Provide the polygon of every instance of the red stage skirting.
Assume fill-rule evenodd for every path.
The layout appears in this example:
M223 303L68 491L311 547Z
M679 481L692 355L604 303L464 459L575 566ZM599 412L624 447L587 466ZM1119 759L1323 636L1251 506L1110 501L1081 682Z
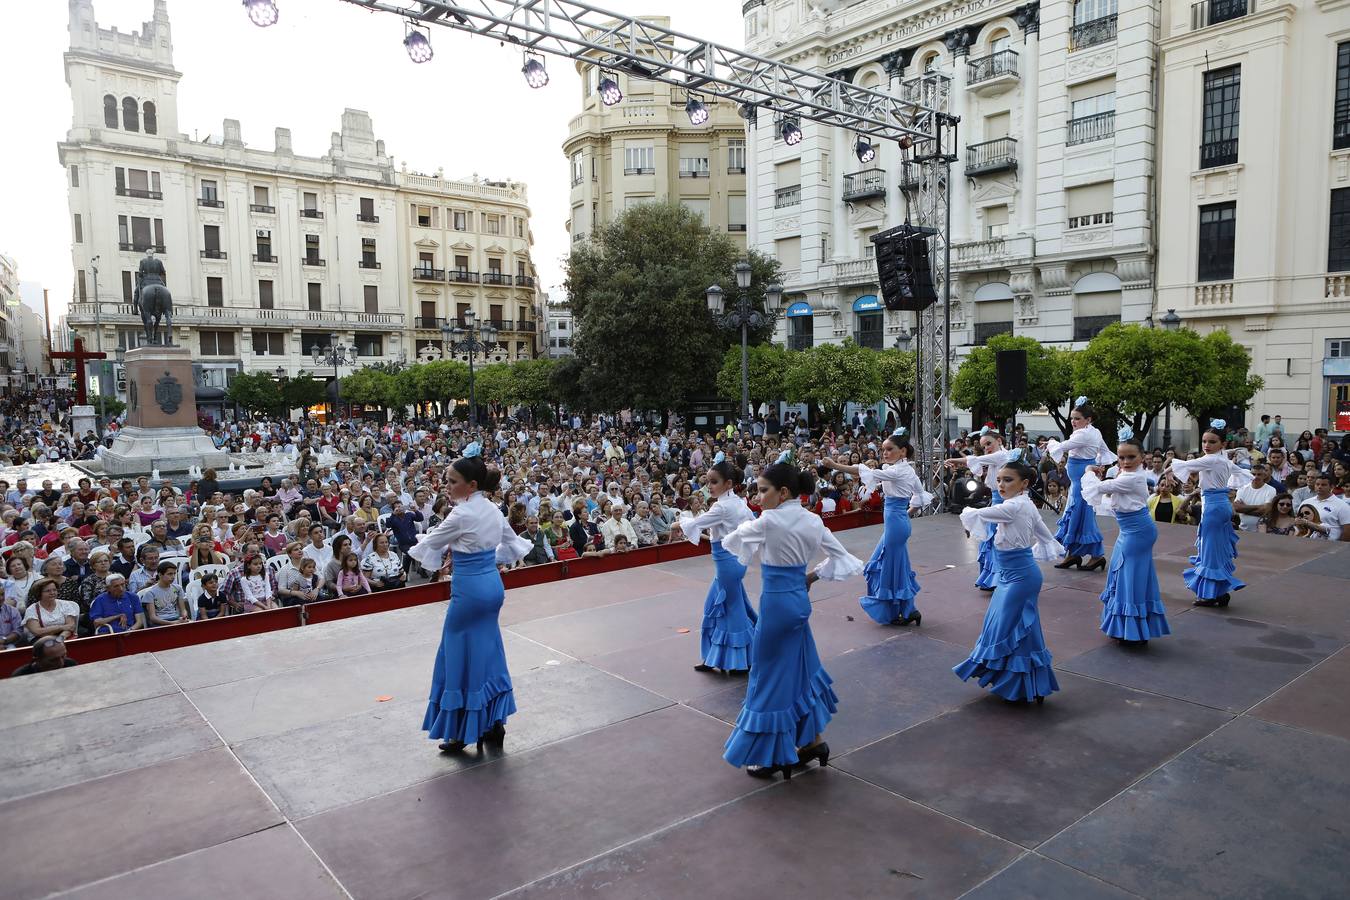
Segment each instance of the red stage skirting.
M325 601L273 610L113 635L78 638L68 641L68 655L82 664L146 652L155 652L221 640L299 627L441 601L447 598L448 583L435 582L353 598ZM709 544L680 541L616 555L571 560L511 570L503 574L503 583L508 589L586 576L708 554ZM883 513L865 510L825 517L824 522L833 532L883 523ZM0 678L7 678L13 670L32 659L31 649L22 647L0 653Z

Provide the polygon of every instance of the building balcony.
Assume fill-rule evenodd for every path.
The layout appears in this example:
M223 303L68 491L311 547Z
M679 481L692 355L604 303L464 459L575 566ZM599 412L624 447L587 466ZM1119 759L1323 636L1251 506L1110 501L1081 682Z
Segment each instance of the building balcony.
M1010 321L977 323L973 325L972 344L978 346L984 346L990 338L1000 334L1012 334L1014 330L1014 323Z
M533 288L535 285L535 279L533 276L523 275L515 275L515 286L520 287Z
M414 328L421 330L430 330L439 331L446 320L441 318L419 316L414 318Z
M633 168L624 168L624 175L655 175L655 167L635 167Z
M510 275L499 271L489 271L482 274L482 283L494 285L510 285L512 280Z
M364 258L358 261L358 267L365 269L379 269L382 267L380 262L372 258Z
M952 245L952 265L954 269L970 270L999 267L1016 260L1030 260L1034 254L1034 237L1030 235L1015 235L968 242L956 243Z
M140 199L159 200L163 200L162 192L135 188L120 187L115 189L116 196L128 197Z
M878 168L873 168L853 173L845 174L842 200L849 201L886 197L885 171Z
M278 264L280 260L269 252L263 252L254 254L252 257L253 262L257 263Z
M990 174L1005 171L1013 171L1017 169L1016 139L1009 137L1003 137L966 147L965 175L970 176Z
M799 206L801 202L801 194L800 185L787 186L789 187L778 188L775 192L775 209Z
M215 249L205 249L200 251L200 257L206 259L226 259L228 255L226 251Z
M1237 138L1225 140L1218 140L1202 143L1200 149L1200 161L1199 168L1205 169L1228 165L1236 164L1238 160L1238 151L1239 143Z
M224 201L214 198L199 197L197 200L197 204L201 207L214 208L224 208Z
M327 310L242 308L238 305L181 304L175 303L174 323L178 325L228 327L250 326L270 328L317 328L331 325L386 331L403 329L404 319L403 313L375 313ZM99 315L105 325L141 325L140 316L133 314L130 303L110 304L105 302ZM70 305L68 320L71 325L93 326L97 318L94 304L90 302L77 302Z
M158 254L162 255L166 253L166 249L164 245L134 241L132 242L119 242L119 250L122 251L142 253L152 249Z
M301 259L302 266L317 267L326 267L326 260L320 257L307 255Z
M746 166L729 166L726 171L728 175L746 175Z
M250 211L255 213L270 214L275 214L276 210L274 206L258 204L250 204Z
M922 168L921 164L911 161L902 162L902 168L899 180L899 186L902 191L914 191L919 189L922 179Z
M1350 146L1350 100L1336 102L1333 129L1333 149L1343 149Z
M1109 111L1067 120L1066 145L1073 146L1108 139L1114 137L1114 129L1115 111Z
M571 186L574 188L583 184L585 180L584 177L574 176L571 181Z
M1019 79L1018 68L1018 54L1012 50L1003 50L989 55L967 60L967 79L969 88L977 94L988 96L1000 94L1014 86Z
M1112 14L1071 26L1070 31L1070 52L1081 50L1114 41L1117 35L1117 14Z
M321 211L316 209L301 209L299 212L300 217L311 219L323 219L325 214Z
M841 285L849 285L877 283L878 279L875 258L870 256L860 258L841 261L834 263L834 281Z
M413 280L420 281L424 281L445 282L445 270L436 268L419 266L413 268L412 273Z
M727 227L728 232L747 232L747 225L744 223L730 223Z
M1255 8L1255 0L1202 0L1191 5L1191 30L1195 31L1203 28L1244 17Z
M458 283L475 284L479 283L479 273L460 269L448 270L448 281L451 283Z
M379 223L380 220L378 215L372 215L356 214L356 221L367 223Z

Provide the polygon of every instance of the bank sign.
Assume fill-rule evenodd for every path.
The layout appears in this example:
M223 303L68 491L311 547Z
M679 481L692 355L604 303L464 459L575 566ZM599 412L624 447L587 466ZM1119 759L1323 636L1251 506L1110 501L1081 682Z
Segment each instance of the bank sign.
M971 0L964 4L940 10L907 20L897 28L883 33L879 33L859 43L827 52L825 61L828 67L859 57L870 57L916 35L952 24L996 5L999 0Z

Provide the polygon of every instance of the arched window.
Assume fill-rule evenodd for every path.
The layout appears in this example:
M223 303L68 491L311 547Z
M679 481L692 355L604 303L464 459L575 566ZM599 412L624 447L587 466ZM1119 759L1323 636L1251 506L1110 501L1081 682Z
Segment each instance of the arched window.
M143 121L145 134L157 134L157 113L155 104L147 100L143 105Z
M924 58L922 67L922 71L926 73L936 71L939 67L940 57L938 53L934 52Z
M976 290L973 299L975 303L975 318L973 344L984 345L993 336L1014 331L1013 295L1008 283L994 282L983 285Z
M124 130L135 132L140 130L139 125L139 112L138 105L135 99L130 97L125 97L122 102L122 110L123 126Z
M1092 272L1078 279L1073 288L1074 304L1074 341L1089 341L1107 326L1121 321L1121 282L1115 274L1107 272Z
M991 36L990 43L990 54L996 54L1011 49L1011 37L1008 31L1000 29Z
M108 94L103 99L105 127L114 129L118 128L119 123L118 116L117 100L113 95Z

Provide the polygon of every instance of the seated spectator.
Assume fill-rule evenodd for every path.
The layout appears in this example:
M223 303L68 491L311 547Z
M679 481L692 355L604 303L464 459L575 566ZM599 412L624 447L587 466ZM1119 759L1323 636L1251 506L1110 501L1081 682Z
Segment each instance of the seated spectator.
M79 617L79 608L75 603L58 600L58 583L52 578L40 578L31 586L27 607L24 614L24 624L31 640L52 636L64 639L76 637Z
M203 621L220 617L229 614L229 605L220 588L220 578L214 573L208 573L197 580L201 590L197 597L198 619Z
M1306 504L1299 508L1294 526L1294 532L1295 536L1316 540L1329 540L1329 527L1322 523L1317 506Z
M160 551L157 545L150 543L146 543L136 550L136 557L139 564L128 577L128 586L131 591L139 594L144 589L155 583L158 578L158 573Z
M632 525L624 516L625 508L623 504L617 502L610 505L610 515L600 526L600 532L604 537L605 545L617 549L617 538L621 535L627 538L627 549L634 549L637 545L637 536Z
M573 510L573 519L569 532L572 544L579 554L584 557L608 555L603 535L595 524L590 522L585 500L578 500Z
M1333 479L1324 473L1314 479L1314 494L1303 501L1299 508L1300 519L1304 509L1312 508L1316 510L1315 530L1331 541L1350 541L1350 504L1333 493Z
M41 577L37 572L31 571L29 559L19 555L12 555L8 561L6 568L10 576L4 583L4 601L14 606L22 613L26 607L31 586Z
M321 591L324 599L334 599L337 595L337 580L340 569L341 558L351 549L351 539L345 535L337 535L333 541L331 557L322 568L316 567L316 571L320 577Z
M1270 512L1270 505L1278 492L1274 486L1269 483L1269 469L1264 463L1256 463L1251 467L1252 480L1250 484L1238 488L1232 506L1238 517L1240 530L1248 532L1256 532L1259 528L1262 518Z
M1175 494L1177 483L1173 476L1167 474L1160 479L1156 491L1149 496L1148 503L1148 508L1154 521L1162 523L1172 523L1177 521L1179 501Z
M344 598L372 593L370 583L362 572L360 561L354 552L348 550L342 556L336 582L337 598Z
M94 634L109 633L121 633L126 631L145 629L147 625L141 598L127 589L125 577L117 573L108 573L105 590L93 599L90 606L89 617Z
M323 571L328 564L334 559L334 553L336 549L336 538L333 547L329 546L326 540L326 533L323 526L315 524L310 527L308 531L309 542L303 550L305 556L314 560L319 571Z
M554 511L552 520L549 524L548 532L552 553L555 560L568 560L578 558L578 554L571 542L570 532L563 513L559 511Z
M66 668L76 665L76 661L68 657L65 642L59 637L47 637L37 641L32 648L33 660L19 667L12 672L10 677L16 677Z
M647 501L637 501L636 510L632 523L639 547L653 546L659 543L655 527L651 520L652 515L650 505Z
M19 609L17 605L6 600L0 600L0 651L6 650L28 643L23 624L23 614Z
M370 589L374 591L388 590L403 587L407 581L400 555L390 550L390 539L387 533L382 532L375 535L373 549L361 559L361 569L367 579Z
M314 560L300 555L298 545L295 545L299 559L297 565L285 565L276 573L277 595L282 606L294 606L314 602L320 599L319 588L320 584Z
M657 536L658 543L664 544L670 540L670 529L677 517L677 513L665 505L662 496L656 495L650 499L651 523Z
M226 582L224 590L231 613L238 612L248 613L278 608L277 595L277 584L274 576L266 570L263 558L257 554L246 558L238 569L231 573Z
M177 566L169 561L156 565L156 581L143 589L135 592L139 597L145 614L146 627L150 627L177 624L191 621L185 593L178 581Z
M1266 534L1281 535L1291 535L1295 533L1296 517L1293 498L1287 493L1280 493L1274 499L1266 515L1262 521L1260 530Z
M526 517L525 528L522 536L531 541L532 549L523 559L524 565L538 565L553 561L553 555L551 542L547 533L540 528L538 517L532 515Z

